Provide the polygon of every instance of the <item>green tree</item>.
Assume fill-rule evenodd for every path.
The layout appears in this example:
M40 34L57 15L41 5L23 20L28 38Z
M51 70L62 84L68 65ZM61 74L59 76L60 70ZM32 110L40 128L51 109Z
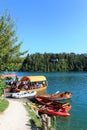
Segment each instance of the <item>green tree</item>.
M20 48L22 44L22 42L19 42L18 44L18 37L16 36L15 25L14 21L11 18L10 13L9 15L6 11L3 16L0 16L0 69L3 70L15 70L13 69L17 70L19 69L24 59L25 58L21 58L21 56L24 56L24 54L25 54L29 51L20 52Z
M76 71L87 71L87 56L81 55L77 55L73 53L68 54L64 53L57 54L49 53L39 54L41 53L34 53L36 54L28 55L27 56L25 59L21 68L22 71L28 71L39 72L37 71L44 72L59 72L57 71L61 72Z
M2 95L4 91L5 85L4 81L1 79L1 75L0 77L0 97Z

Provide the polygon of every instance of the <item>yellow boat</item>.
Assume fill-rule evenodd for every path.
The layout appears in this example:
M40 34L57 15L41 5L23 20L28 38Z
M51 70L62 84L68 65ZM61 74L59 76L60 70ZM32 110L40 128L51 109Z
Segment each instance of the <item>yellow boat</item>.
M23 76L21 79L16 82L16 86L14 87L13 88L11 83L11 87L10 92L16 92L29 91L27 92L36 91L38 96L38 93L40 95L41 94L45 94L47 89L48 84L47 81L46 77L44 76Z
M44 93L42 94L46 93L47 87L48 85L47 80L45 76L25 76L21 78L21 83L23 84L23 88L22 86L21 91L32 91L33 90L37 92L37 94L41 94ZM26 86L27 83L28 86Z

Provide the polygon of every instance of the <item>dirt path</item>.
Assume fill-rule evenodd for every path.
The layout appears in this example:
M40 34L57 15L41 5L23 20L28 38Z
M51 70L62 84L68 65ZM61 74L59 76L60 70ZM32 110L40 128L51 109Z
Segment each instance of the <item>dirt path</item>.
M9 106L7 110L6 108L6 111L4 113L0 114L0 130L31 130L31 127L30 127L28 114L24 106L23 107L23 103L16 100L8 99L9 101Z

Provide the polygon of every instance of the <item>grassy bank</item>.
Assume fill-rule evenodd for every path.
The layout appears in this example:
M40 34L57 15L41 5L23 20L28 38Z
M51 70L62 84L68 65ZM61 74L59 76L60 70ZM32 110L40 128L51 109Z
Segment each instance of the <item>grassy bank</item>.
M42 130L42 126L40 118L39 118L33 110L31 106L28 104L25 105L25 106L29 114L29 119L30 117L29 121L31 124L32 129L34 127L38 127L39 130Z
M1 97L0 98L0 112L6 111L4 110L8 107L9 103L7 100Z

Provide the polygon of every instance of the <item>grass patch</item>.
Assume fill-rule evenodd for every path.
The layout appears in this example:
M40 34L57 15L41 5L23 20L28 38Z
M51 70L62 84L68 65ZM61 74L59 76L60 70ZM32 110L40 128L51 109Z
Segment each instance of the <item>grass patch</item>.
M2 98L0 98L0 112L6 111L4 110L8 107L9 103L6 99Z
M35 126L39 128L39 130L42 130L42 124L40 119L32 109L30 105L28 104L25 105L25 106L29 114L30 119L29 120L31 124L31 127L35 127Z

